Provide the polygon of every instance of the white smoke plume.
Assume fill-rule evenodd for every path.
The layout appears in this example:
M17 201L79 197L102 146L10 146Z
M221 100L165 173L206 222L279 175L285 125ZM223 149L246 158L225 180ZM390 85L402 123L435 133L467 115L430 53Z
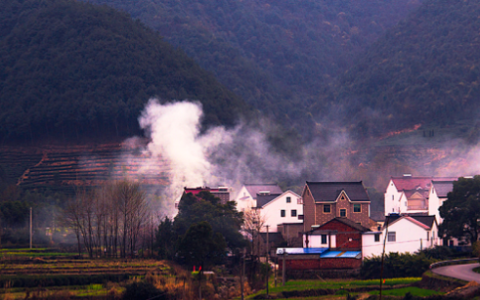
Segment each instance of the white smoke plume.
M166 188L163 192L167 201L173 206L174 201L181 195L184 187L211 186L228 186L236 190L246 183L276 183L283 179L299 177L304 170L305 166L286 158L272 149L265 133L270 125L266 122L255 128L242 124L230 129L219 126L211 128L205 132L201 133L202 107L200 103L185 101L161 104L156 99L152 99L146 106L139 119L140 125L149 141L142 151L142 166L138 171L139 175L167 171L169 182ZM139 158L130 154L126 159L131 161ZM128 143L137 143L137 139L130 139ZM128 160L123 162L128 165Z

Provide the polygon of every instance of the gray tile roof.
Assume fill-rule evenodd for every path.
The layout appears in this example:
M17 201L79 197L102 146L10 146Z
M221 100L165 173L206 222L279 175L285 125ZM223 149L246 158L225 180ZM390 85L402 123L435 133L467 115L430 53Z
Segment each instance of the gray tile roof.
M245 184L245 186L247 190L254 199L256 199L258 193L261 192L265 192L267 191L271 193L269 194L282 194L283 192L279 186L275 184Z
M351 201L370 201L369 197L363 185L362 181L356 182L307 182L306 183L312 194L316 202L325 201L335 201L341 192L343 189Z
M275 194L263 195L257 194L256 198L257 200L257 208L261 208L268 203L274 199L281 195L282 194Z
M438 197L441 198L447 198L447 194L453 190L453 181L433 181L433 185L437 194Z

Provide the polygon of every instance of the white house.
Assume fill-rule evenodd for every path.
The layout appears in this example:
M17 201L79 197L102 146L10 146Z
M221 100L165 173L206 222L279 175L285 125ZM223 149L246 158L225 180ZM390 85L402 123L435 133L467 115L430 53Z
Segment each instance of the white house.
M388 232L387 230L386 223L380 231L366 232L362 235L362 258L382 255L385 235L387 233L387 240L385 244L385 253L395 252L402 253L413 253L423 249L430 248L440 244L439 239L437 235L438 231L438 225L434 216L404 215L393 214L388 217Z
M444 201L447 200L447 194L453 190L453 181L441 181L433 180L432 182L433 184L429 196L429 215L435 215L437 220L440 225L444 219L440 217L439 209L443 204Z
M449 186L453 189L453 181L457 180L457 177L428 177L412 176L408 174L400 177L391 177L385 192L384 204L385 214L386 216L392 213L405 214L416 214L435 215L439 217L438 209L442 203L436 198L431 199L431 195L436 195L436 192L432 192L432 188L434 188L434 181L438 185L437 189L441 191L442 197L446 198L446 190ZM446 183L451 182L451 185Z
M301 224L303 223L303 204L301 203L299 195L289 190L280 194L272 194L265 192L260 192L256 197L256 209L260 210L260 216L269 227L269 231L273 232L277 232L277 225L287 223L292 224L296 223ZM266 228L265 225L261 231L265 232Z
M247 211L253 208L257 208L257 194L274 194L279 195L283 193L283 192L279 186L275 184L245 184L239 191L237 195L234 200L236 201L237 205L237 211Z

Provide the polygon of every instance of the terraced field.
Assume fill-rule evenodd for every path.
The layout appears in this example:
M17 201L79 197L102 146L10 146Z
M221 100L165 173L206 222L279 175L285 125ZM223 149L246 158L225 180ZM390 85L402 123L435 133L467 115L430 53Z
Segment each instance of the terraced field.
M155 160L156 164L152 164L150 159L142 153L142 148L138 144L134 146L124 143L106 143L104 144L76 145L67 145L63 146L49 145L34 147L20 147L6 146L0 147L0 164L6 181L27 188L33 188L42 186L49 187L69 187L82 185L93 186L99 185L106 180L122 178L126 174L140 177L145 184L164 185L168 184L168 166L163 160Z

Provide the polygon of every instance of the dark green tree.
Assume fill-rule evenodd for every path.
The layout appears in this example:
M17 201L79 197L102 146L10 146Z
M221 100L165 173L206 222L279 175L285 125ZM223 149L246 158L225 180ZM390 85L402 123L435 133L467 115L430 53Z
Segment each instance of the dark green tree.
M439 209L441 218L444 218L443 223L439 226L440 236L447 237L454 237L459 239L468 238L473 245L478 239L478 235L480 215L480 176L477 175L472 178L465 178L461 177L458 181L454 182L453 191L447 194L447 199Z
M158 254L161 259L173 260L175 255L176 249L175 245L177 240L178 236L174 230L173 220L167 217L159 224L158 230L156 232L156 240L155 242L158 249Z
M191 225L187 232L180 240L178 254L178 258L181 262L190 266L200 266L205 267L221 263L226 255L226 249L227 245L222 235L218 232L214 232L208 222L204 221L197 224Z
M241 226L243 223L243 213L236 211L235 202L230 201L225 204L221 203L220 199L208 192L201 192L196 195L189 193L182 196L179 205L179 211L174 221L174 230L179 236L184 235L193 224L198 224L205 221L209 223L212 228L214 233L219 233L224 237L228 247L232 250L245 246L245 241L240 232Z

